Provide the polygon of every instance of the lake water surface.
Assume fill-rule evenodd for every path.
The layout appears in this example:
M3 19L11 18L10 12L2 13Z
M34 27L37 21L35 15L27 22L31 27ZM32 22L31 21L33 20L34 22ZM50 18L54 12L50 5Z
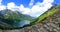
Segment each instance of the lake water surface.
M24 21L21 21L17 23L16 23L12 26L17 27L24 27L22 26L30 24L30 21L26 20L22 20Z

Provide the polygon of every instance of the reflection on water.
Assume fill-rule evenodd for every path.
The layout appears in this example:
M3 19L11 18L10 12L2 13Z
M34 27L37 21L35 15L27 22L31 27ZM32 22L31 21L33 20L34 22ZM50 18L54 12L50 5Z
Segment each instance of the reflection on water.
M26 20L22 20L24 21L21 21L17 23L16 23L12 26L17 27L24 27L22 26L30 24L30 21Z

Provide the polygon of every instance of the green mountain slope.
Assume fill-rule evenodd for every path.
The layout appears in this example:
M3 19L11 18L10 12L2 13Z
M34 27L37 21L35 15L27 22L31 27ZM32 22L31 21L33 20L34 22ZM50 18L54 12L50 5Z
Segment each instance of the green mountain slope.
M0 21L8 24L12 26L13 26L14 23L17 24L21 21L27 20L30 21L31 21L35 18L28 15L24 15L17 11L12 11L8 9L7 9L5 10L0 11ZM8 25L7 24L7 26L8 26Z
M30 25L39 23L46 18L51 16L55 13L59 11L60 11L60 5L56 5L54 6L46 12L40 16L34 21L31 22Z

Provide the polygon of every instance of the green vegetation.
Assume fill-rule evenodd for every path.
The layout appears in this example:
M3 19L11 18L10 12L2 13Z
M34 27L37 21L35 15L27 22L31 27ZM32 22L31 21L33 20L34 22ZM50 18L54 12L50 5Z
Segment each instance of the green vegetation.
M31 25L39 23L46 18L51 16L55 13L59 11L60 11L60 6L59 5L55 5L57 6L54 6L50 9L40 16L38 18L34 19L35 18L28 15L24 15L17 11L12 11L7 9L5 10L0 11L0 20L1 22L5 22L6 23L12 27L11 30L13 27L14 29L13 24L16 24L22 20L27 20L31 21L30 24ZM6 29L6 27L2 28L4 27L0 25L1 30L2 29ZM27 25L26 24L26 26L27 26ZM10 27L9 28L10 30ZM8 29L8 28L7 27L7 29Z
M16 23L19 19L19 21L22 20L30 20L30 21L34 18L28 15L24 15L17 11L6 10L2 10L1 13L4 13L0 16L1 18L3 15L3 19L7 19L5 20L9 19L10 21L10 19L14 21L15 22L16 20Z
M6 13L4 15L4 19L12 19L16 21L16 20L20 20L18 21L23 20L28 20L32 19L32 17L28 15L24 15L17 11L12 11L8 10L10 11L6 10L8 11L7 13L5 9L4 11L3 9L3 13Z
M46 12L40 16L34 21L33 21L29 24L31 25L39 23L46 18L51 16L55 13L59 11L60 11L60 6L59 5L55 5L57 6L53 6L50 10L49 8L49 11Z
M10 25L12 27L14 27L14 25L16 25L21 21L27 20L31 21L35 18L28 15L24 15L17 11L12 11L7 9L5 10L0 11L0 22L3 22L9 24L6 26ZM6 25L6 24L5 23L5 25ZM9 27L9 28L10 28L10 27Z

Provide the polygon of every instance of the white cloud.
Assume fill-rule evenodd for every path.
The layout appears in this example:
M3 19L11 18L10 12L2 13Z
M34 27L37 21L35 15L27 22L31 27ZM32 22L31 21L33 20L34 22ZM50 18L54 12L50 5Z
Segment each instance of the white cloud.
M11 2L7 4L7 7L8 9L15 8L15 3L13 2Z
M21 4L19 8L21 10L19 11L23 13L21 14L29 14L31 12L29 8L26 8Z
M35 0L31 0L30 5L30 6L33 5L32 8L28 8L26 9L23 5L19 8L22 9L22 13L25 14L27 14L34 17L38 17L39 16L45 12L52 7L52 4L54 0L44 0L42 3L38 2L34 5L32 4L34 1Z
M2 1L3 0L0 0L0 6Z
M2 0L0 0L0 11L6 9L6 6L4 5L2 5Z
M31 5L31 8L26 7L28 8L24 7L24 5L22 4L19 6L15 5L15 3L13 2L8 3L7 6L4 6L4 5L1 4L2 0L0 0L0 10L6 9L6 8L7 7L8 10L9 9L13 11L18 11L22 13L22 14L26 14L32 16L33 17L37 17L44 13L45 12L52 7L52 4L54 0L43 0L43 2L42 3L38 2L34 5L32 4L34 4L34 0L31 0L29 4L30 7Z
M22 14L30 14L31 12L32 11L28 8L24 8L24 12L23 10Z
M19 11L24 11L24 6L21 4L19 8L21 10Z
M30 0L29 6L32 6L34 4L34 0Z
M55 0L44 0L43 2L44 4L49 3L51 3Z
M18 10L19 12L19 6L15 5L15 3L13 2L11 2L7 4L7 9L9 9L13 11L14 11Z
M0 5L0 10L2 10L6 9L6 6L2 5Z

